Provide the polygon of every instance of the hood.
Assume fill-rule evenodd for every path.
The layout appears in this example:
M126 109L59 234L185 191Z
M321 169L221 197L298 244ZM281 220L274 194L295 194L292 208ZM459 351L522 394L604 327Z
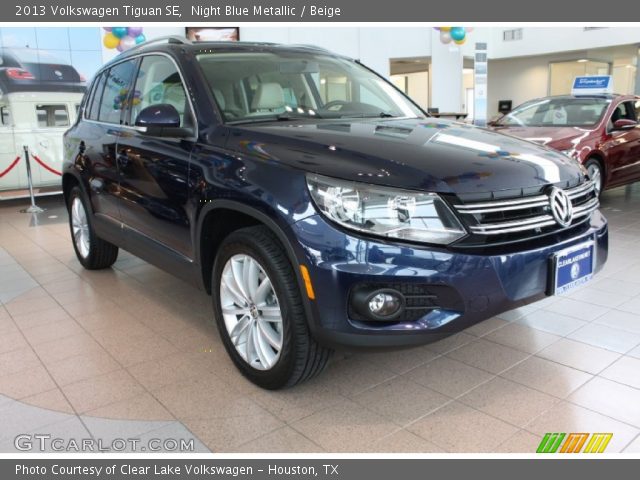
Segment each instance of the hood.
M576 183L584 176L576 162L550 149L506 135L464 124L428 118L422 119L349 119L284 122L269 122L232 126L226 147L244 154L255 156L265 161L275 161L310 172L332 177L408 189L457 194L491 192L536 187L552 183Z
M510 135L553 148L563 150L574 148L581 141L593 133L593 130L586 129L583 127L526 127L514 126L504 127L498 126L491 129L498 132Z

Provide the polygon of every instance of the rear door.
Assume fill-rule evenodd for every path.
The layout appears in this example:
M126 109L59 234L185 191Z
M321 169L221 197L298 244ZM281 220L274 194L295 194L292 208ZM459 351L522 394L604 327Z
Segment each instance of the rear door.
M134 87L127 100L130 107L130 113L125 121L129 128L118 138L117 155L120 172L120 203L123 223L129 227L132 245L136 242L143 248L146 241L149 247L164 247L188 259L193 259L190 218L187 214L189 161L195 139L150 136L133 127L136 117L144 108L159 104L172 104L181 116L181 127L194 128L194 117L178 67L170 57L162 54L150 54L142 58Z
M120 193L118 166L116 160L116 146L119 136L124 132L121 124L123 117L124 103L121 95L128 90L133 79L138 60L133 59L115 65L100 75L94 86L85 115L86 120L79 123L78 135L82 140L80 147L86 163L90 170L90 191L92 204L96 215L114 223L120 223L119 199Z

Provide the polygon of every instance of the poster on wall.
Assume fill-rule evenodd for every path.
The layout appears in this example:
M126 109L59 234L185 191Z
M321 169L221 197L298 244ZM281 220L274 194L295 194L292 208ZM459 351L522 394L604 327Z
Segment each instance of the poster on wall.
M238 27L186 27L186 31L185 34L188 39L192 41L239 41L240 36Z
M474 124L480 126L486 126L487 120L487 81L488 75L487 48L487 44L483 42L479 42L475 44L474 69Z

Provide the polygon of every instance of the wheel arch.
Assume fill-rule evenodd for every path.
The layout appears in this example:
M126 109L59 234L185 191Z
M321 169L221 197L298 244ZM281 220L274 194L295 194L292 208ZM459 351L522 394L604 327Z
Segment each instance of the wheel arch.
M258 225L264 225L276 236L283 247L294 271L299 287L304 294L304 282L301 275L299 257L282 226L267 214L246 204L231 200L221 199L207 203L200 213L197 224L196 237L196 251L200 265L203 285L207 292L211 294L211 274L217 248L224 238L232 232L240 228ZM305 306L309 306L305 295L303 295Z

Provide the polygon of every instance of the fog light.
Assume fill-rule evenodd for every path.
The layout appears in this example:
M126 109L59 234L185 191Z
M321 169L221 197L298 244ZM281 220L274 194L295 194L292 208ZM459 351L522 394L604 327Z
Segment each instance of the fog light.
M402 305L401 299L399 297L388 292L380 292L371 297L368 303L368 307L371 313L378 317L391 317L398 313Z

